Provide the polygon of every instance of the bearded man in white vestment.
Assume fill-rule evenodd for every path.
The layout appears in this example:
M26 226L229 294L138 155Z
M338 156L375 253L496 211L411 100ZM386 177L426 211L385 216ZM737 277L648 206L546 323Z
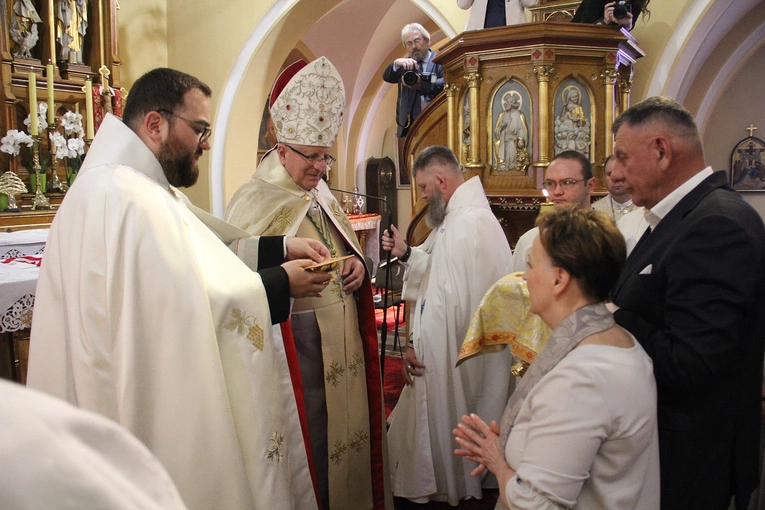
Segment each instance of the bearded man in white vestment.
M271 337L272 310L289 309L289 295L268 295L264 279L236 257L221 239L247 245L258 242L245 233L236 241L235 229L218 219L219 233L206 226L217 222L194 208L176 187L194 185L198 176L197 160L209 146L211 89L194 77L169 69L154 69L135 82L124 111L124 122L110 115L103 121L76 182L70 189L53 222L38 283L31 338L28 384L118 422L140 439L167 469L187 507L194 509L317 508L284 353ZM316 295L325 283L300 277L309 261L294 260L274 270L285 294L301 281L303 291Z
M408 246L395 226L383 234L382 246L408 265L404 278L403 298L416 302L410 315L410 335L404 361L405 376L407 383L391 416L388 437L393 494L416 502L445 501L454 507L464 498L482 498L482 485L487 488L493 481L469 475L476 465L455 455L452 431L463 414L486 412L491 418L499 421L515 382L510 372L512 360L509 350L473 358L454 368L471 319L482 298L491 285L504 276L511 257L511 251L501 226L491 211L478 176L465 181L456 158L448 147L431 146L417 156L413 168L414 178L428 204L428 224L433 230L423 244L417 247Z

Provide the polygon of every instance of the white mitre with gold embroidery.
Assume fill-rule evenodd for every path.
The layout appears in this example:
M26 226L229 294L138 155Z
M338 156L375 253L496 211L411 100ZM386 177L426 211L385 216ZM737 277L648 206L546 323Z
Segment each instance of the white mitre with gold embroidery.
M345 106L345 94L343 82L336 68L327 58L322 56L307 65L304 61L296 62L287 67L276 80L271 94L270 105L270 113L274 124L278 142L292 143L300 145L330 147L335 139L341 125Z

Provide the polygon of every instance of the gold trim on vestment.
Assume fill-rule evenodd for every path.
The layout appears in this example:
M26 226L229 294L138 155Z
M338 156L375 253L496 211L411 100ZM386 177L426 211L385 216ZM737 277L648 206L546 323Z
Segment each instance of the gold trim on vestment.
M236 330L238 334L247 338L253 346L259 350L263 350L264 344L264 331L254 315L249 315L238 308L234 308L231 312L230 320L223 326L227 330L232 331Z

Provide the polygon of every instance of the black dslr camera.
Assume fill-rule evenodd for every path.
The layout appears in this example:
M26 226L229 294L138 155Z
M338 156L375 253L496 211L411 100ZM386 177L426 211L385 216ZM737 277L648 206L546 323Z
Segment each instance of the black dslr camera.
M613 12L613 16L616 20L620 20L625 18L632 12L631 4L631 0L618 0L615 5Z
M403 74L402 79L403 83L409 86L412 86L416 84L420 76L418 72L413 70L408 70Z

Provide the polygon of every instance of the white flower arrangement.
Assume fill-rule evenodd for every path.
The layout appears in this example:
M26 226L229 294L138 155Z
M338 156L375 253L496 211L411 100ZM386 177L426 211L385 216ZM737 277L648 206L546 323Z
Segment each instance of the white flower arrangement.
M83 116L79 113L68 111L61 117L60 123L63 128L66 135L74 135L78 138L82 139L85 134L82 124Z
M38 125L40 131L47 129L48 125L47 121L47 117L48 105L44 102L39 102L38 105ZM31 123L31 112L23 122L25 126L29 127Z
M55 151L55 154L58 159L69 157L69 151L66 138L58 131L55 131L49 134L51 144L51 148Z
M50 134L51 148L52 153L55 149L55 154L57 158L65 160L69 175L78 173L81 162L80 156L85 153L85 143L83 137L86 135L82 125L82 114L71 111L67 111L60 118L59 124L63 132L55 131Z
M27 133L13 129L12 129L7 132L6 136L0 139L0 151L1 151L13 156L18 156L20 153L21 143L26 144L28 148L33 146L33 139Z

